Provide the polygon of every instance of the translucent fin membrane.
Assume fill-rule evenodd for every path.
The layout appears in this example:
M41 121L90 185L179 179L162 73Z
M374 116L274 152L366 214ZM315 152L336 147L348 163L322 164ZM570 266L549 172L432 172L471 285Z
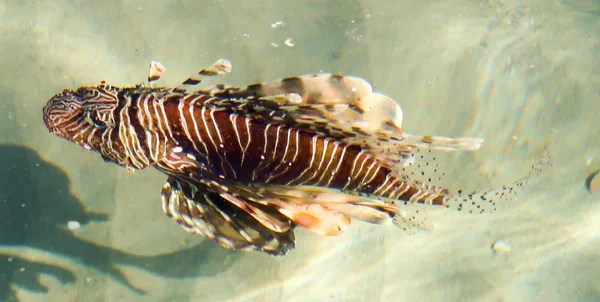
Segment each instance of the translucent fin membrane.
M552 165L550 150L546 147L542 154L534 164L532 164L531 169L528 175L510 184L497 188L484 191L477 191L470 193L466 193L461 190L452 198L447 201L446 207L469 213L490 213L507 206L525 190L528 184L532 182L548 167Z
M551 165L550 149L545 148L542 154L532 166L530 172L524 177L510 184L503 185L498 188L468 192L468 193L461 189L456 190L454 194L449 193L444 202L445 207L469 213L490 213L507 206L518 196L523 192L528 183L532 182L547 167ZM411 154L407 164L401 171L414 182L422 182L424 186L435 186L432 184L442 184L446 175L445 169L441 166L435 153L430 150L424 150L414 149Z

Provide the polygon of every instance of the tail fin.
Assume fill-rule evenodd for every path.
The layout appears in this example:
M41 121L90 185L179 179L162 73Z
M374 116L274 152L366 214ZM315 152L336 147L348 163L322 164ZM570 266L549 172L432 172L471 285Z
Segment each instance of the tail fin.
M470 193L465 193L459 190L457 194L449 199L445 205L446 207L465 212L472 213L491 213L510 204L516 197L520 195L527 186L527 184L533 181L542 173L544 169L552 165L551 154L549 148L545 147L542 154L532 166L528 175L516 181L509 185L505 185L501 187L484 191L478 191Z

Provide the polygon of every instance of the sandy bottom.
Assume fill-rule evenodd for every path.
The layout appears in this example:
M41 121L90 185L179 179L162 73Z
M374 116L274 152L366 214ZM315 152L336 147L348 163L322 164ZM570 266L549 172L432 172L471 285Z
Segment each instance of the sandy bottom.
M60 0L52 1L1 1L0 11L0 174L0 300L15 301L485 301L590 301L600 299L600 197L584 190L585 177L600 166L598 119L600 87L599 28L600 7L596 1L497 1L299 1L201 1L166 1L162 4L136 0L86 2ZM502 186L525 175L545 144L551 147L554 163L518 200L494 215L471 215L439 209L428 210L433 231L410 236L391 226L375 226L357 222L342 236L323 239L304 230L297 230L297 249L284 258L224 250L214 243L186 233L161 212L159 192L166 176L150 169L133 175L114 165L105 164L99 156L46 133L40 110L51 96L65 88L96 84L103 79L114 85L134 85L146 79L149 60L160 60L168 69L161 83L171 87L222 56L233 62L233 73L218 80L239 85L320 71L340 72L368 78L376 90L395 98L404 109L404 129L410 133L461 136L482 136L487 142L478 152L457 154L446 157L446 183L451 188L483 189ZM510 253L494 252L490 246L499 239L513 247ZM68 221L78 221L82 228L69 230Z

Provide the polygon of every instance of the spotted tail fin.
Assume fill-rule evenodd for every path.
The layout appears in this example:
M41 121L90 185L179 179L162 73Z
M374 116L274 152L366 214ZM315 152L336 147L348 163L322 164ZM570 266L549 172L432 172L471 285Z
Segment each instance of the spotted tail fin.
M532 166L528 175L508 185L493 189L482 191L478 191L466 193L461 190L454 196L447 200L445 206L459 211L478 214L490 213L502 208L506 207L526 189L528 184L532 182L547 168L552 165L551 153L548 147L545 147L542 154Z

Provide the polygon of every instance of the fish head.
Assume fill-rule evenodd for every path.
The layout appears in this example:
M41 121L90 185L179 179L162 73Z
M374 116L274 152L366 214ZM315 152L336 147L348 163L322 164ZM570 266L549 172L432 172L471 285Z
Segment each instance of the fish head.
M122 156L113 155L122 152L117 144L111 143L111 138L118 134L118 127L115 121L115 112L119 103L118 95L120 88L107 85L103 82L98 86L84 86L74 90L66 89L51 98L43 109L43 120L49 132L87 149L101 153L105 160L119 163ZM112 145L107 147L107 140Z

